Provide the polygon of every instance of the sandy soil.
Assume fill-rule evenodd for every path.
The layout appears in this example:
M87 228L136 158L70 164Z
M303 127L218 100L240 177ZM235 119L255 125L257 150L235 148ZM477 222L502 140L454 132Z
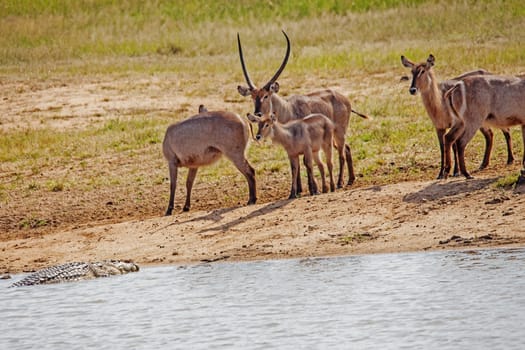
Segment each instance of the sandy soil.
M122 188L94 194L41 192L30 198L11 192L9 202L0 204L0 274L29 271L64 262L109 259L130 259L141 265L156 264L184 264L225 260L229 261L357 254L476 248L525 245L525 195L521 186L515 190L496 188L494 184L498 177L492 171L478 173L475 180L453 179L442 181L423 181L361 187L344 188L333 193L285 201L287 183L272 195L265 195L260 191L259 204L248 206L225 204L211 186L203 185L194 189L193 210L187 213L176 212L172 217L159 217L164 210L164 202L155 201L156 193L151 193L152 201L143 201L141 207L128 200L111 201L117 191L122 195ZM35 128L42 125L69 128L100 122L108 116L125 114L137 109L147 109L152 113L161 110L180 108L181 103L199 105L198 101L175 101L171 98L181 87L164 85L150 80L141 83L144 87L129 98L130 91L118 89L115 82L3 82L0 86L5 101L0 107L0 127L6 130L22 126ZM30 229L18 227L15 220L30 205L52 218L46 227ZM9 169L3 168L0 181L10 181ZM125 160L113 160L118 167L125 167ZM168 187L164 184L157 191L166 192ZM223 101L221 96L211 96L217 101ZM262 180L259 185L268 189ZM243 182L233 185L244 187Z
M2 272L30 271L38 268L68 261L109 259L130 259L140 264L182 264L223 260L245 260L416 251L460 248L465 249L501 246L523 246L525 242L525 227L523 223L523 211L525 207L525 195L496 189L491 186L493 178L469 180L455 180L444 182L412 182L342 191L294 200L283 200L250 206L178 213L171 217L162 217L55 232L36 237L0 241Z

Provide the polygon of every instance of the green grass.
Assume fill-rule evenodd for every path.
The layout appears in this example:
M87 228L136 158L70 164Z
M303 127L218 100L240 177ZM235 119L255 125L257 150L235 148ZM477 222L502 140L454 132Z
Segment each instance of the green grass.
M437 2L410 0L401 1L293 0L275 2L248 0L240 2L222 1L152 1L126 0L58 1L6 0L0 6L0 60L1 72L16 72L41 76L55 72L68 74L119 73L139 70L149 72L169 71L183 72L196 67L205 72L218 72L239 73L237 65L232 68L232 59L236 56L235 33L240 32L244 40L250 68L264 71L278 63L284 42L279 30L285 29L292 38L294 54L287 71L320 74L324 72L343 72L350 67L371 72L383 71L398 65L396 61L400 52L419 57L431 51L438 57L447 57L447 64L454 67L454 71L462 66L482 65L488 68L523 62L524 53L522 49L525 35L522 29L525 7L520 1Z
M18 226L22 229L23 228L27 229L28 228L36 228L48 225L48 224L47 220L38 218L32 216L28 216L19 222Z
M150 145L157 145L161 143L164 131L168 123L161 118L151 119L147 117L138 117L128 120L114 119L107 121L102 127L84 130L60 132L50 128L30 129L19 131L0 131L0 162L29 162L48 161L52 158L55 165L72 160L79 160L101 156L102 154L123 152L143 148Z
M520 175L518 174L511 174L503 177L497 180L494 184L495 187L500 188L506 189L513 188L516 184L518 181Z
M397 6L401 3L412 4L422 1L343 1L339 0L323 1L246 1L239 2L223 0L219 1L173 1L163 0L151 1L129 0L119 1L97 0L93 1L45 0L40 1L26 0L5 0L0 6L0 31L5 34L0 39L0 63L29 63L35 60L47 60L74 59L89 56L140 56L146 54L194 56L204 54L221 54L224 50L224 34L233 30L245 32L246 28L256 20L260 29L260 23L272 23L277 19L281 22L315 17L320 13L331 15L343 15L351 11L361 12ZM210 38L203 43L202 38Z

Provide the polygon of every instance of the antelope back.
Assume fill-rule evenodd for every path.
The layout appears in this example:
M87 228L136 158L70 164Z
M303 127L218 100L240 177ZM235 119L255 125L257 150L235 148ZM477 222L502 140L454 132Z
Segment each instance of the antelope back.
M163 153L167 159L175 158L180 166L201 166L210 164L219 158L221 153L237 153L241 154L245 151L249 138L249 131L248 126L244 120L234 113L221 111L208 111L202 114L198 114L192 117L168 127L163 144Z

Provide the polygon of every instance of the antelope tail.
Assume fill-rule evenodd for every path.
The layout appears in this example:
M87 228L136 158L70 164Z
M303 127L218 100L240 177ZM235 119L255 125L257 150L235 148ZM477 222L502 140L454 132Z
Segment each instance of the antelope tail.
M461 118L460 113L455 107L452 98L453 100L453 94L455 90L460 89L461 92L461 86L460 88L461 82L456 84L451 88L449 90L445 92L444 97L445 100L450 112L454 115L455 118Z
M351 113L352 112L365 119L369 119L369 117L368 116L358 112L353 109L351 109Z

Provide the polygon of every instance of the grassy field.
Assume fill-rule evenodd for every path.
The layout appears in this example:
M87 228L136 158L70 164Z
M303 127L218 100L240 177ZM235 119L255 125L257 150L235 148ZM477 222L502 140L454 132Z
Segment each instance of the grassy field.
M159 147L168 124L195 113L198 102L230 109L240 114L252 110L251 102L237 94L236 85L244 83L236 46L236 34L240 32L249 69L253 80L261 84L277 69L284 54L285 42L280 30L285 29L292 41L292 56L280 80L282 94L305 93L325 86L340 89L351 98L355 109L372 116L372 121L352 117L348 139L353 152L358 179L356 186L420 179L433 179L438 173L439 152L434 130L419 97L409 96L407 83L398 80L409 72L400 63L401 53L416 61L422 61L432 52L436 57L436 74L443 79L478 67L505 74L525 73L525 6L522 1L359 1L339 0L237 1L186 1L92 0L78 1L56 0L4 0L0 5L0 82L6 85L20 83L19 96L27 94L32 84L85 81L156 80L161 88L176 82L178 96L192 102L176 104L171 111L148 108L102 113L99 123L84 122L82 127L64 128L48 126L37 110L30 116L40 122L38 128L28 124L21 115L17 128L0 128L0 201L11 210L6 215L21 210L35 197L83 194L83 200L90 201L89 193L108 193L115 203L129 202L146 208L141 215L161 213L167 197L167 171ZM288 187L288 165L283 151L277 146L251 145L248 157L256 169L261 190L274 189L282 198ZM244 180L228 162L222 160L218 165L199 172L198 182L213 187L228 177L236 186L218 201L223 205L235 205L247 198ZM3 228L45 226L52 222L35 208L16 216ZM502 165L506 158L503 139L497 131L491 167L509 174ZM481 162L483 144L479 134L467 150L471 170ZM119 84L120 94L132 96L147 85ZM516 158L521 159L521 138L517 128L513 132ZM113 219L109 213L103 219Z

